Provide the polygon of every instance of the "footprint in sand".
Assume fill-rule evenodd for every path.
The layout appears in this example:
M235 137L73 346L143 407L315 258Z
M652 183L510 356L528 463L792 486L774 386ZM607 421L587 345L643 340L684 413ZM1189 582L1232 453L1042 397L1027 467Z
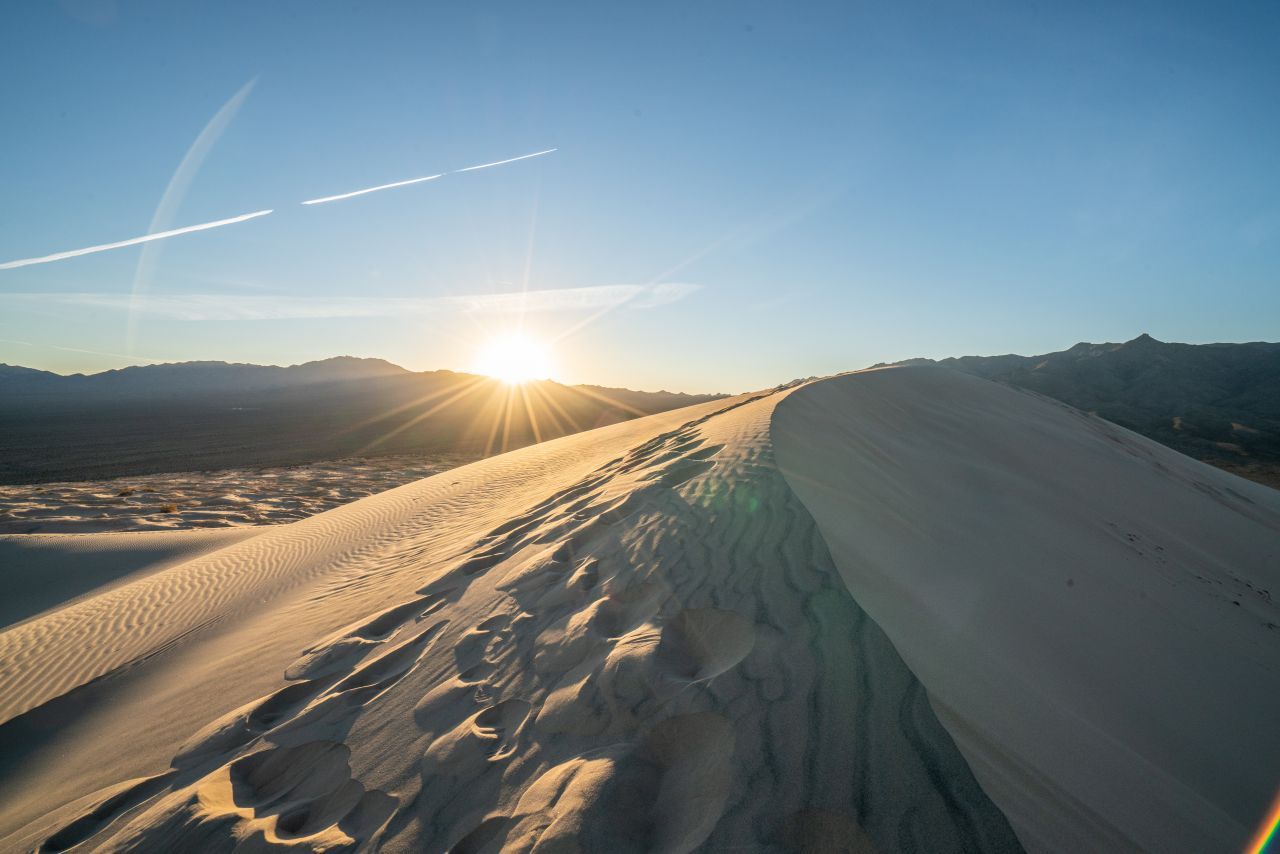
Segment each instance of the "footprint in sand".
M363 842L387 821L398 804L396 799L378 790L369 790L351 776L349 747L342 743L319 740L295 746L271 748L241 758L196 786L200 794L196 805L201 813L235 815L247 826L236 835L244 838L261 833L265 842L314 839L313 848ZM171 839L178 846L181 837Z
M663 485L669 487L678 486L711 469L716 464L710 460L682 459L662 470L650 478Z
M492 658L505 638L501 631L510 623L511 615L503 614L488 618L465 632L455 645L453 650L456 664L459 671L464 671Z
M536 720L537 728L553 733L588 733L594 735L625 731L658 713L684 686L715 677L743 660L754 644L754 629L749 620L734 612L715 609L689 609L672 616L661 629L647 623L617 639L601 665L591 658L564 675L545 700Z
M248 851L290 844L317 850L365 847L372 843L398 807L397 799L380 791L366 788L352 777L347 745L331 741L313 741L289 747L268 747L220 766L191 784L164 795L98 846L112 850L160 849L175 851L200 849L224 833ZM115 816L161 793L177 771L133 785L47 840L41 851L64 851L95 834Z
M525 790L509 817L491 817L465 838L471 850L496 850L500 841L503 852L530 852L538 850L598 850L616 852L688 852L702 844L721 817L731 788L734 735L728 720L714 713L697 713L663 720L634 748L606 749L569 760L548 770Z
M92 810L76 819L49 837L37 850L42 854L65 851L79 844L100 831L121 814L147 800L164 789L177 772L172 771L126 784L123 789L105 799Z
M531 703L518 699L506 699L474 713L446 731L434 736L420 762L423 785L418 804L434 814L445 804L456 799L461 785L475 785L475 781L488 770L509 757L516 751L521 732L532 711Z
M558 620L540 634L535 642L534 671L550 675L572 670L593 654L607 649L608 643L633 629L654 616L669 592L664 585L650 581L639 583L598 600L587 607Z
M322 691L323 686L315 681L304 681L287 686L264 698L245 705L217 719L199 731L182 746L172 759L172 767L185 769L241 747L273 729L300 711Z
M314 679L350 668L394 634L410 620L420 620L446 605L446 595L438 593L421 597L388 609L369 620L338 632L321 642L303 651L303 655L284 671L286 680Z
M336 693L358 688L372 687L384 690L400 679L419 662L431 642L449 623L445 620L434 624L380 657L362 666L337 684L334 689Z

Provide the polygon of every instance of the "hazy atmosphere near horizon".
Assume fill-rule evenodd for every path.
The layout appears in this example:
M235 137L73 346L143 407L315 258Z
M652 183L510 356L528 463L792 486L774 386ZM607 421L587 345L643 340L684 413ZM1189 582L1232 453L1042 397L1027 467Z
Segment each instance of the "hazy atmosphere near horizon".
M865 2L505 3L51 0L0 5L0 853L435 854L1280 854L1280 2Z
M1190 343L1268 339L1280 314L1280 214L1277 12L1274 4L854 4L484 5L184 4L67 0L9 6L3 14L0 107L6 117L0 187L0 361L61 372L88 372L155 361L220 360L285 365L342 354L385 358L414 370L475 368L485 341L520 327L548 344L556 379L649 389L734 391L906 357L1059 351L1078 341L1126 341L1141 332ZM263 212L268 214L162 240L14 268L7 264ZM441 177L308 206L304 202L437 175ZM454 171L547 151L488 169Z

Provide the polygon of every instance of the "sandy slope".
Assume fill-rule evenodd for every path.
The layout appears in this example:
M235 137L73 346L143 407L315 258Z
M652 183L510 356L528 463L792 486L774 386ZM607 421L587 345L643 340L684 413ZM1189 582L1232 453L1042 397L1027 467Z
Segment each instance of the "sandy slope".
M5 594L0 600L0 629L87 595L105 592L109 587L126 583L238 542L259 533L257 528L238 529L113 533L0 535L0 583Z
M1056 405L960 376L903 372L838 379L709 403L561 439L463 467L287 525L73 603L0 634L0 850L263 850L280 847L401 851L657 850L1019 851L1006 811L1027 843L1152 841L1148 828L1186 810L1184 843L1235 841L1275 735L1247 731L1275 708L1275 638L1266 601L1236 604L1221 594L1261 583L1253 562L1276 543L1273 499L1233 480L1204 481L1201 468ZM1154 771L1130 793L1137 821L1104 809L1081 783L1126 765L1133 753ZM1193 678L1237 695L1202 697L1190 690ZM1064 615L1054 596L1097 600ZM1256 682L1200 671L1209 659ZM1262 757L1228 755L1252 738ZM1153 708L1151 697L1184 702L1186 709ZM1047 748L1025 743L1043 721ZM1231 700L1253 705L1225 724ZM1114 756L1096 756L1096 741L1110 737Z
M1265 812L1280 776L1280 493L1216 470L1123 429L1041 397L938 368L901 368L855 374L809 385L790 396L776 411L773 434L780 468L814 517L853 596L881 626L928 690L932 703L986 789L1030 849L1064 851L1239 851Z
M921 686L843 587L811 520L772 465L768 424L781 392L721 401L574 436L452 471L291 524L0 633L1 756L5 756L1 848L180 850L281 845L388 850L549 850L578 843L591 850L791 850L834 843L842 850L1017 850L1017 842L934 717Z

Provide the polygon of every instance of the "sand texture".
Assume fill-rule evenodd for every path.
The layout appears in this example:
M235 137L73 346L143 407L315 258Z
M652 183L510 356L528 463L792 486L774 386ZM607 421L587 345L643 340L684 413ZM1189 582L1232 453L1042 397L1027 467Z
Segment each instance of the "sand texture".
M773 428L776 455L786 478L816 520L849 591L884 631L928 690L934 708L982 783L1029 849L1052 851L1237 851L1243 848L1276 791L1280 749L1280 493L1183 456L1151 440L1041 396L936 368L911 367L864 372L808 385L777 407Z
M231 529L83 534L40 534L0 535L0 582L5 594L0 600L0 629L56 608L63 607L79 598L102 593L113 587L182 563L256 535L261 530L252 526Z
M1208 468L1149 443L1051 402L951 372L899 370L858 374L706 403L544 443L435 475L167 565L139 569L0 631L0 850L762 851L941 852L1102 849L1075 841L1149 845L1151 824L1176 821L1201 834L1176 845L1234 843L1275 755L1275 735L1249 729L1277 709L1276 633L1266 597L1235 606L1228 595L1275 572L1277 503L1270 493L1224 474L1192 484ZM1126 769L1133 753L1151 772L1132 786L1144 816L1123 822L1080 788L1101 770ZM1126 699L1117 673L1142 661L1148 639L1189 655L1182 670L1136 675L1144 694ZM1226 723L1230 697L1199 697L1204 681L1249 707ZM1039 725L1050 746L1037 752L1024 738ZM1139 505L1149 481L1164 484L1160 499ZM1109 738L1116 756L1099 758L1095 746ZM1077 477L1095 496L1064 492ZM1212 658L1222 674L1199 671Z
M111 531L158 531L274 524L294 521L460 465L470 459L447 455L399 455L384 457L354 458L290 466L225 468L215 471L187 471L93 481L76 481L0 487L0 533L91 533Z

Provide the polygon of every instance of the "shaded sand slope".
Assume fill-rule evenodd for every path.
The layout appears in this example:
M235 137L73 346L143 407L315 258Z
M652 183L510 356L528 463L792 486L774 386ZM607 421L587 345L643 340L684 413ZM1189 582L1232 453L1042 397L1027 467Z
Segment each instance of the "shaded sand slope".
M236 529L125 533L0 535L0 586L5 594L0 599L0 629L92 592L103 592L107 586L124 583L233 544L256 534L257 528Z
M776 408L772 432L780 469L814 518L852 595L885 632L927 689L934 708L980 780L1029 849L1052 851L1239 851L1264 814L1280 777L1280 492L1228 475L1114 425L1034 394L937 368L898 368L852 374L804 386Z
M847 593L816 526L774 466L769 422L786 389L705 404L563 439L451 471L285 526L0 634L0 696L5 704L0 749L6 752L0 849L119 850L265 849L274 846L395 851L688 850L1019 851L1003 815L988 801L893 645ZM18 735L45 732L37 749L15 750Z

